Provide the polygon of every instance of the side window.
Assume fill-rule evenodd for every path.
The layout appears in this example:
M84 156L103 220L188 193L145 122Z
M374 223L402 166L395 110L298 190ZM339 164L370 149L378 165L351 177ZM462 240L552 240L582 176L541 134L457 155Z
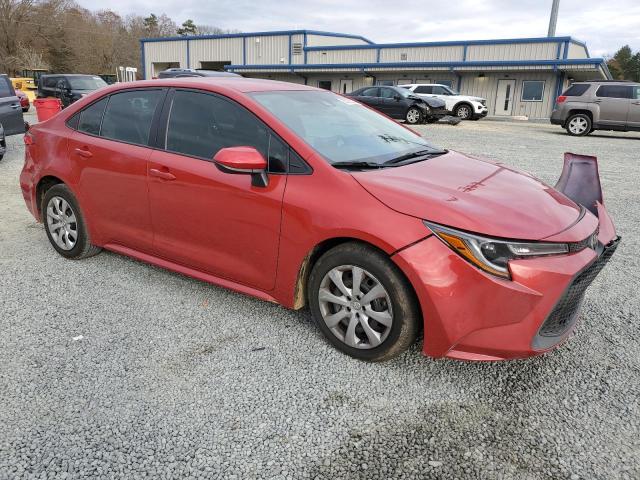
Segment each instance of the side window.
M634 89L634 94L633 98L637 100L640 100L640 86L635 86Z
M267 158L267 153L269 138L269 131L255 116L239 105L211 94L178 90L174 95L169 118L165 140L165 147L169 151L211 160L220 149L235 146L251 146L255 148Z
M625 85L603 85L598 88L596 95L597 97L614 98L628 99L632 98L632 91L633 87Z
M10 85L9 80L7 77L0 77L0 98L9 97L13 96Z
M268 171L272 173L286 173L288 169L288 163L289 147L275 135L271 134L269 138L268 161Z
M447 95L450 93L443 88L444 87L438 86L433 86L432 89L433 94L440 95Z
M395 90L388 88L381 88L380 90L381 92L380 96L383 98L394 98L395 95L399 95L398 94Z
M84 109L80 114L77 128L79 131L93 135L99 135L100 131L100 127L105 107L107 103L108 98L104 98Z
M368 88L362 91L359 96L374 97L378 96L377 95L378 89L377 87L370 87L372 88Z
M157 106L163 95L163 90L131 90L111 95L103 119L101 131L101 137L139 145L148 145L152 121Z
M522 86L522 91L521 100L526 101L539 102L543 100L544 89L545 81L523 81Z
M414 91L414 93L423 94L433 94L433 87L431 86L418 86Z
M46 77L44 83L44 87L51 88L55 88L56 84L58 80L58 77Z

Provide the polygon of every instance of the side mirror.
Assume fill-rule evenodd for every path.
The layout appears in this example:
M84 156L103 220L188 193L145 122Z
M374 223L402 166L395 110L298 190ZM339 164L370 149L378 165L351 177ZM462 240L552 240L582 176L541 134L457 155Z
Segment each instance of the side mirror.
M218 168L224 172L234 174L250 174L252 179L252 185L258 187L266 187L268 184L268 177L266 172L267 166L267 162L263 156L253 147L243 146L223 148L216 153L213 160Z
M394 100L399 101L400 101L402 97L399 95L397 94L393 96Z

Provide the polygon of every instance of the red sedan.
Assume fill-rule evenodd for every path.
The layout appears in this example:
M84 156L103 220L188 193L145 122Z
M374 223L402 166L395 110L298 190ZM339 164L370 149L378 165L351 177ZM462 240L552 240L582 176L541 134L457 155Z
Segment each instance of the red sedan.
M38 123L25 135L26 157L20 181L26 204L36 219L43 222L52 247L65 258L79 259L98 253L102 248L295 309L308 305L323 335L340 350L363 360L386 360L406 350L424 330L424 355L473 360L521 358L548 351L563 342L574 329L585 291L617 247L618 238L603 203L595 158L568 155L557 190L528 175L499 164L433 146L414 132L349 98L303 85L241 78L180 78L115 85L85 97L46 122Z
M16 89L15 91L16 95L19 99L21 107L23 112L28 112L30 108L30 101L28 97L23 91Z

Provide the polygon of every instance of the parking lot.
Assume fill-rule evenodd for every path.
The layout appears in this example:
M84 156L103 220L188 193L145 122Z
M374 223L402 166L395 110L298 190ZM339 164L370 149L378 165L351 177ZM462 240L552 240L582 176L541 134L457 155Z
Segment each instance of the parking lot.
M583 138L569 137L561 128L542 123L481 121L454 126L433 124L414 128L440 146L485 156L528 171L552 185L561 173L564 151L598 155L606 205L623 240L615 256L590 288L576 335L558 350L534 359L499 363L471 363L423 358L419 343L401 357L383 364L368 364L349 358L328 345L311 321L309 311L295 312L107 252L77 263L58 256L25 207L17 180L23 159L22 138L9 138L9 151L0 166L0 479L27 478L324 478L388 479L392 478L569 479L640 479L640 262L636 252L640 251L640 134L597 132Z

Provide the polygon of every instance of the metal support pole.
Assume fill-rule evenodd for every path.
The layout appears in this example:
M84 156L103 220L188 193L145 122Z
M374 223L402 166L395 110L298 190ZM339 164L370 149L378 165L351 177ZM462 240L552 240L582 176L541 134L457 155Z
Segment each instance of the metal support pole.
M556 33L556 29L558 13L560 0L553 0L552 8L550 18L548 32L548 37L555 37Z

